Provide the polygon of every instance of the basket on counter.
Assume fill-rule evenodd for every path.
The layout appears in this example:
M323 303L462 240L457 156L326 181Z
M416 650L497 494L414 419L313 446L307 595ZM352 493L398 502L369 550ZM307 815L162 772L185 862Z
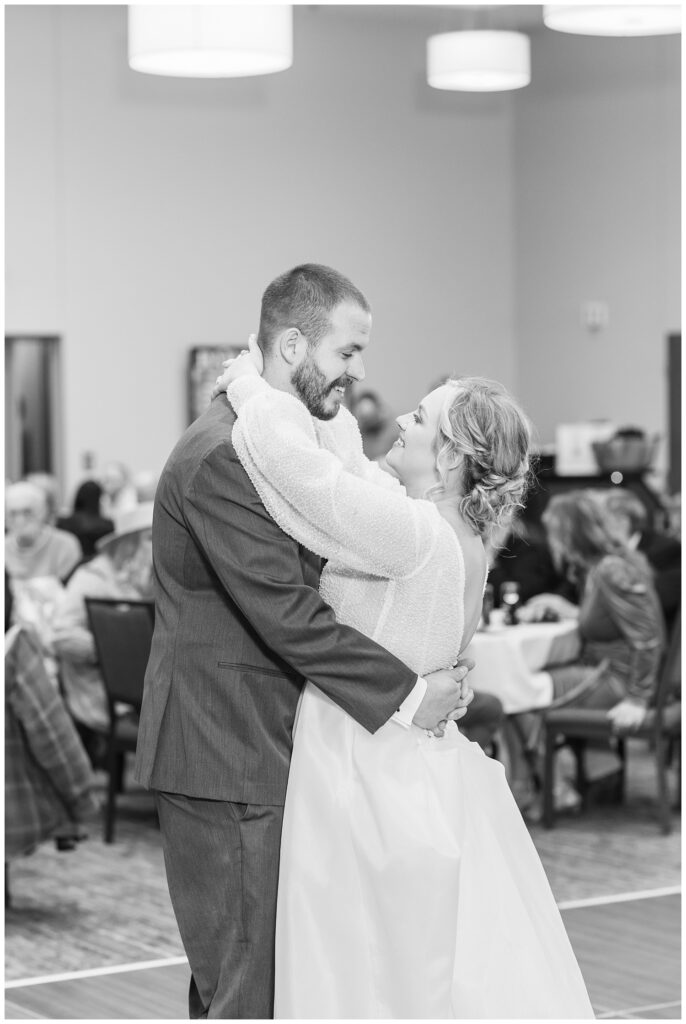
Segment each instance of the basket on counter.
M617 470L623 473L640 473L651 468L655 458L660 439L659 434L649 438L644 432L634 428L626 428L617 432L614 436L605 442L593 442L592 449L600 471L607 474Z

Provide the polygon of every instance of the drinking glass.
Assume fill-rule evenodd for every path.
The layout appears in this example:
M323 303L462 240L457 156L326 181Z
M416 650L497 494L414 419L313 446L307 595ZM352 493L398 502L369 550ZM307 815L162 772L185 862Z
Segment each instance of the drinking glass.
M517 620L516 613L521 601L519 584L514 581L507 581L501 584L500 591L500 600L501 606L505 611L505 623L508 625L517 625Z

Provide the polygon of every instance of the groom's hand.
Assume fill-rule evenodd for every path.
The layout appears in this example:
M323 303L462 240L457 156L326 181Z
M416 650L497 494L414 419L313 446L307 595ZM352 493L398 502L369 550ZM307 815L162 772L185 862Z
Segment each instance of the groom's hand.
M471 659L464 659L451 669L438 671L424 676L427 686L426 694L413 719L413 723L421 728L433 731L438 735L442 735L446 720L457 720L466 714L468 705L473 698L473 692L465 681L468 673L475 666Z

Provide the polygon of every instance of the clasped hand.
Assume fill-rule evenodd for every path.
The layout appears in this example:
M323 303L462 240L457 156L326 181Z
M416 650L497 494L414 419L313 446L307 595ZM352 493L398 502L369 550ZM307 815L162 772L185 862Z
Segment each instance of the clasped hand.
M224 373L217 379L211 394L211 400L221 393L225 392L230 383L242 376L261 376L264 366L262 353L257 343L256 336L251 334L248 340L248 349L241 352L238 356L223 361Z
M444 735L448 721L457 721L465 715L474 695L473 691L466 681L467 674L474 668L475 662L470 659L462 659L451 669L439 671L425 675L427 690L424 698L412 722L439 737Z

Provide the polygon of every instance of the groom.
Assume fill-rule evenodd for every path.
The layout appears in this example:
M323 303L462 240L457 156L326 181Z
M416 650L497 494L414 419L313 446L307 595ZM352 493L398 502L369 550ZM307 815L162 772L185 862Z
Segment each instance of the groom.
M460 684L468 667L434 673L422 679L390 653L351 627L340 624L318 594L321 560L283 533L265 510L230 442L235 415L224 393L187 430L168 459L156 493L153 529L156 620L140 718L136 780L155 791L171 900L192 972L189 1003L191 1018L269 1018L273 1013L274 936L280 836L296 705L305 680L311 681L372 734L393 716L400 727L435 728L444 718L464 715ZM264 377L271 385L297 395L316 418L329 419L337 415L347 384L364 377L362 354L369 341L371 318L368 301L348 279L328 267L310 264L294 268L271 283L263 295L258 341L264 355Z

